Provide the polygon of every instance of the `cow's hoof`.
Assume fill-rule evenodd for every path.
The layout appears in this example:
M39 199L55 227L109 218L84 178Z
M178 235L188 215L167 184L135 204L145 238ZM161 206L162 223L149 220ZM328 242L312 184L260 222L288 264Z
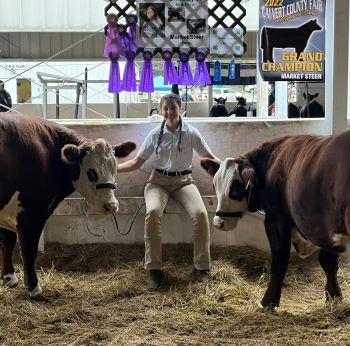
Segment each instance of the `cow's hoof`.
M38 284L33 290L29 291L28 292L29 298L35 298L41 295L42 291L41 287Z
M12 288L17 286L19 281L17 276L14 272L13 274L8 274L4 275L3 282L4 286Z
M263 303L259 302L258 305L258 306L261 310L265 312L270 311L274 311L274 310L276 306L276 304L274 303L270 303L265 306L261 304Z

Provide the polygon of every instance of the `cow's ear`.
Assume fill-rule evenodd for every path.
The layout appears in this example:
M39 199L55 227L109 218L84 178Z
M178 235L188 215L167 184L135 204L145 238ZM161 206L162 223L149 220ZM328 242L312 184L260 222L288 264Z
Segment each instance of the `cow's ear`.
M254 183L255 177L255 173L253 168L248 168L248 167L243 169L241 174L245 184L246 187L248 184L249 183L253 185Z
M61 151L61 157L64 162L70 165L78 165L80 162L81 151L80 151L79 147L73 144L68 144L64 146Z
M212 176L214 176L218 170L220 166L220 164L213 160L208 158L200 158L200 163L203 168Z
M319 95L319 93L315 93L314 96L314 98L317 98Z
M131 152L135 150L136 146L137 145L133 142L129 141L127 142L126 142L116 145L113 147L115 155L118 158L122 158L128 156Z

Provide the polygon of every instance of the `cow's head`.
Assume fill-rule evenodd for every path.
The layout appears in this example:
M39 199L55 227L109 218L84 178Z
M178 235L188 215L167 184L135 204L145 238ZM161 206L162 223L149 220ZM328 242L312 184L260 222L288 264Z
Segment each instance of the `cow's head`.
M317 19L313 19L315 20L310 20L308 23L308 25L312 32L313 31L317 31L322 30L322 27L317 23Z
M213 182L218 201L216 213L213 222L215 228L226 231L234 229L237 225L239 219L243 216L246 211L256 212L260 206L260 199L258 195L258 190L253 166L249 162L245 157L240 157L235 159L231 158L225 159L220 165L211 159L201 159L201 165L208 173L214 177Z
M113 194L116 187L116 183L117 165L116 158L124 157L130 154L136 147L135 143L131 142L127 142L114 146L112 146L103 139L97 139L97 141L85 142L78 146L72 144L68 144L63 147L61 153L62 160L67 164L72 165L72 180L73 186L97 212L113 213L118 210L118 202Z
M226 98L220 97L216 98L214 98L214 101L218 104L220 104L225 105L225 104L227 100L227 96Z
M246 106L246 98L242 97L236 97L236 100L239 102L236 104Z

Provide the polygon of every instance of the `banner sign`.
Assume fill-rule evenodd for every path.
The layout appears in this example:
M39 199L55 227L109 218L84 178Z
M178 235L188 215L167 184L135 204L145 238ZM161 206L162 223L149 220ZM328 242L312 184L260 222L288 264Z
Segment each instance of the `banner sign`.
M209 48L208 17L209 17L207 0L137 0L136 4L139 19L138 24L138 46L145 48L171 48L175 47L184 48L188 48L192 47L199 48Z
M325 65L325 20L326 0L260 0L259 30L258 34L259 38L258 46L259 55L258 59L260 72L264 81L296 81L319 82L324 81Z

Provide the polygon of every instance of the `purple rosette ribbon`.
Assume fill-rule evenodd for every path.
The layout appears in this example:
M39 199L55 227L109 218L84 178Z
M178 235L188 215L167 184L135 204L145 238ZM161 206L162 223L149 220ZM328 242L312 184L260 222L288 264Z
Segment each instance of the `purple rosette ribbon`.
M178 84L179 80L178 74L175 67L172 59L173 55L172 51L167 49L163 50L161 55L164 62L163 67L164 81L164 85L171 84Z
M119 32L121 50L120 51L120 57L125 57L125 51L128 50L129 44L129 40L126 26L121 24L118 24L117 26L118 34Z
M126 59L126 63L125 67L122 81L121 88L124 91L133 92L137 91L136 84L136 73L135 64L136 52L132 51L127 51L125 55Z
M211 81L209 73L205 62L206 56L205 52L201 50L198 50L195 55L195 58L197 62L196 65L196 69L195 71L193 85L205 86L212 83L211 82Z
M118 19L117 15L113 14L109 14L107 17L108 26L107 28L105 44L104 51L104 56L108 58L115 57L120 57L122 48L121 47L121 43L118 31L116 26Z
M179 55L179 75L178 84L181 85L193 85L193 78L189 62L189 54L186 52L180 52Z
M126 21L129 26L128 31L128 48L126 48L130 51L135 51L136 53L137 47L136 25L138 20L138 18L136 15L132 14L128 14L126 18Z
M153 73L152 62L153 56L154 58L153 52L149 51L144 51L142 56L144 61L143 62L141 75L139 87L139 92L153 92L154 90Z

